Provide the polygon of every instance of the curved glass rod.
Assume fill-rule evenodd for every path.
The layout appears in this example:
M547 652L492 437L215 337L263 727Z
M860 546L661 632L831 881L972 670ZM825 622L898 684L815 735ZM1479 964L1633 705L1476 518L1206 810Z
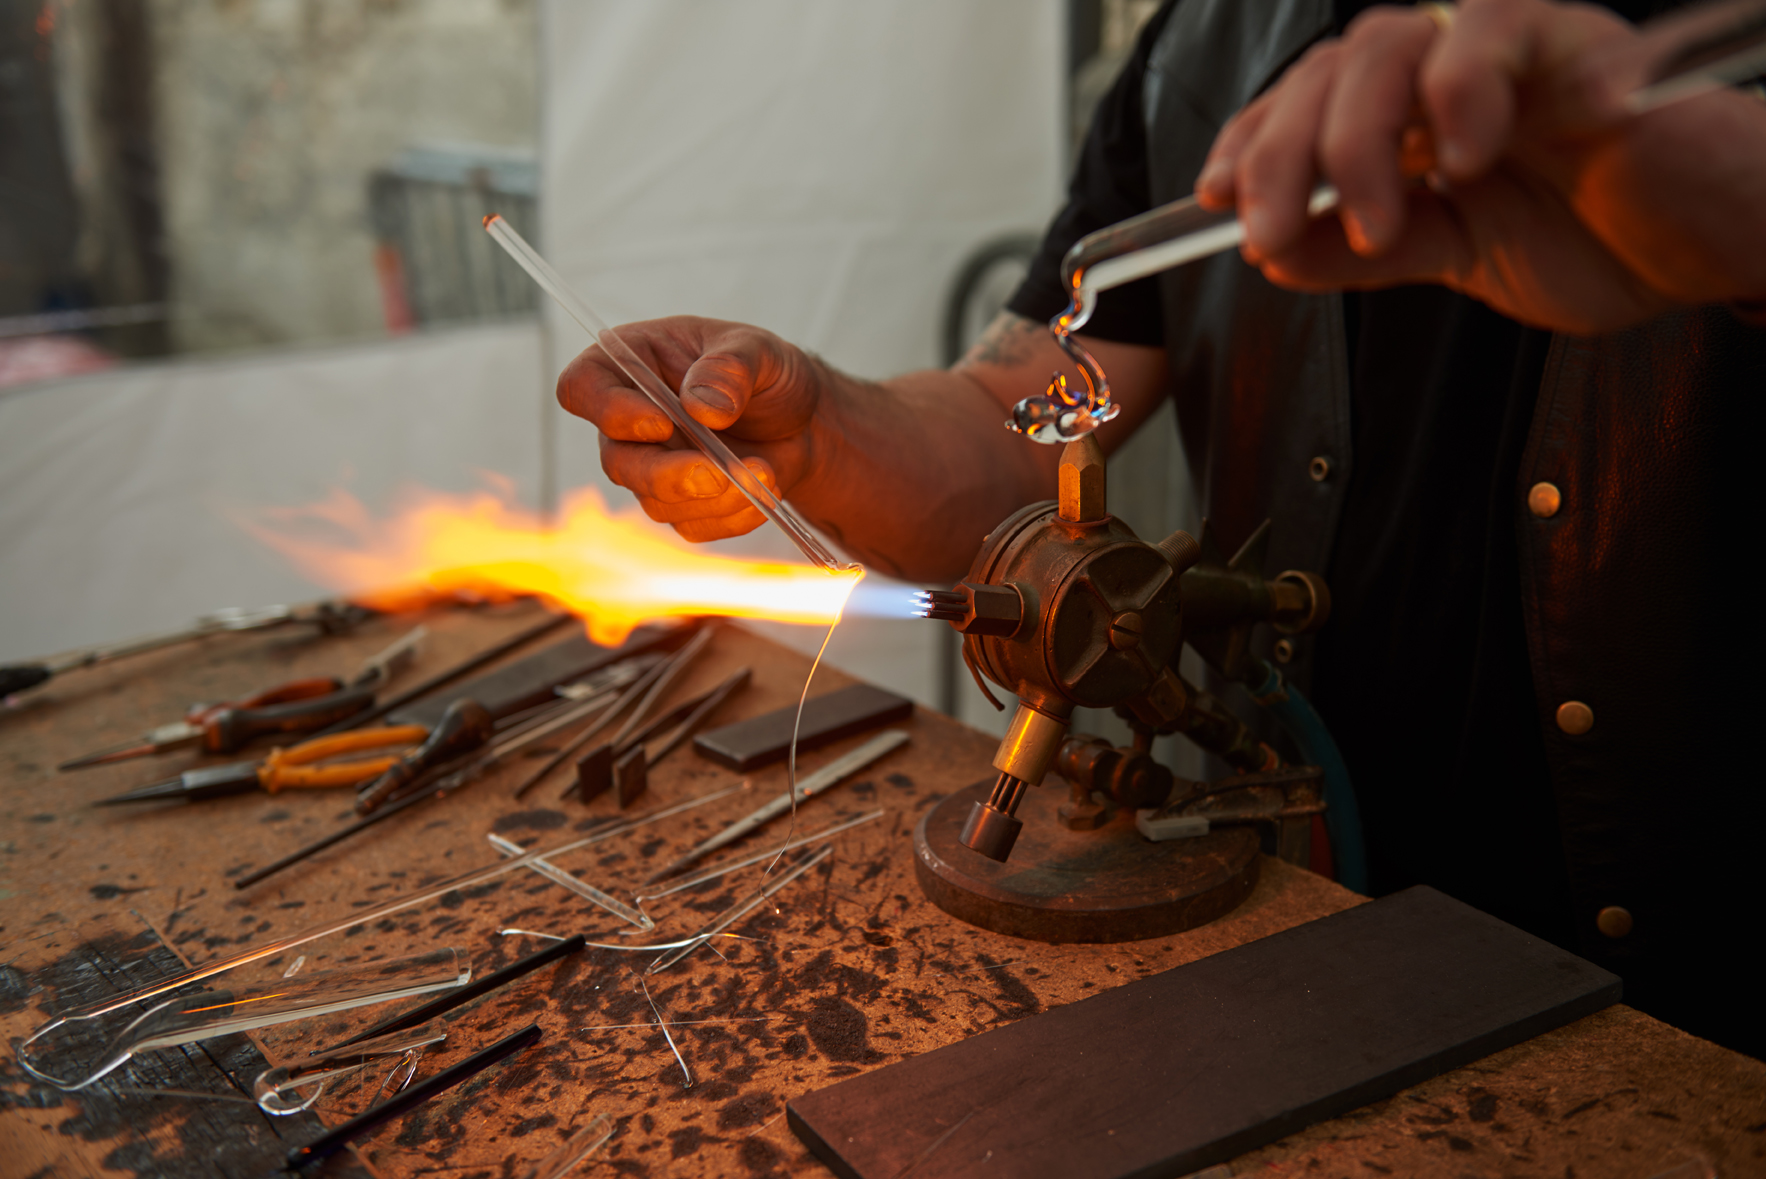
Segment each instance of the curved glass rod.
M1084 400L1068 391L1064 377L1056 373L1046 393L1019 401L1006 425L1042 443L1072 442L1115 416L1117 412L1100 366L1072 337L1091 319L1100 292L1239 246L1245 237L1235 209L1208 211L1191 195L1084 236L1064 255L1062 271L1071 293L1069 306L1049 324L1058 343L1078 366L1088 389ZM1651 19L1639 28L1639 37L1615 43L1617 47L1588 63L1588 69L1624 98L1619 105L1633 115L1730 85L1747 83L1766 75L1766 0L1718 0ZM1420 179L1434 168L1433 146L1425 132L1400 160L1405 175ZM1307 209L1313 218L1337 209L1340 195L1333 186L1321 183L1312 190Z
M812 563L831 573L853 573L859 566L839 561L809 530L780 498L710 429L687 413L674 392L564 281L560 275L498 214L484 217L484 228L573 319L592 335L627 378L654 403L689 440L728 477L757 510L780 528Z
M1098 293L1239 246L1244 234L1235 210L1207 211L1192 195L1091 233L1077 241L1063 258L1062 271L1070 291L1070 305L1049 323L1052 335L1078 367L1087 389L1083 398L1069 391L1063 374L1055 374L1045 394L1026 398L1017 404L1006 426L1039 442L1053 444L1076 440L1115 417L1119 409L1110 397L1107 379L1098 363L1074 338L1094 314ZM1312 193L1308 212L1317 217L1335 208L1339 197L1334 187L1320 184Z

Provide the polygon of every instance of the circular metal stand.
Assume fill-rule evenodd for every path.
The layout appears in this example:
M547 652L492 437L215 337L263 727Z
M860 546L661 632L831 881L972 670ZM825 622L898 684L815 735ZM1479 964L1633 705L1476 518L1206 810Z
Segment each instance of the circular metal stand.
M1051 774L1047 785L1029 789L1016 814L1025 824L1008 862L999 864L960 844L959 835L973 805L987 798L992 780L976 783L942 800L927 812L915 831L916 874L923 893L939 908L972 925L1013 936L1051 943L1110 943L1164 936L1200 926L1231 911L1250 894L1258 878L1260 840L1250 826L1220 828L1198 838L1154 843L1141 836L1127 811L1096 831L1070 832L1056 814L1068 793L1062 780Z

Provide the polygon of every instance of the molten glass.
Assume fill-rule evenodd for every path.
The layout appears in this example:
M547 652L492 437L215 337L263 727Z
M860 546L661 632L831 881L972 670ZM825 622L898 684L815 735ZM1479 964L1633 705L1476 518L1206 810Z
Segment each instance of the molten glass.
M584 619L594 642L615 646L641 623L669 617L717 615L825 625L834 620L863 573L857 570L833 576L812 567L721 556L694 549L646 519L638 509L614 514L593 488L569 494L552 526L492 491L455 495L431 492L415 495L389 517L376 520L357 499L341 491L310 507L259 511L240 523L317 583L338 589L364 605L390 610L417 608L438 597L467 593L497 599L533 594Z

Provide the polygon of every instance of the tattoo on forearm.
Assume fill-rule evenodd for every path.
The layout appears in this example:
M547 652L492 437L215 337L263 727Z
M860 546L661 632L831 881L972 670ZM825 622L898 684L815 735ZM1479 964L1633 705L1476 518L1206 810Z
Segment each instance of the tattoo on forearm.
M995 318L981 337L955 367L959 369L985 365L1013 367L1028 363L1034 357L1034 346L1046 331L1042 325L1009 311L1002 311Z

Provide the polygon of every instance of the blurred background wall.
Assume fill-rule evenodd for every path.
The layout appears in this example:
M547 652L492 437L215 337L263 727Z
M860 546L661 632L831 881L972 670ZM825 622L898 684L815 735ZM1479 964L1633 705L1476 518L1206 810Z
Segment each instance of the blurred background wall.
M341 486L382 511L404 483L461 491L497 474L527 506L546 510L577 485L602 485L592 429L555 408L551 377L584 342L478 230L482 213L499 210L524 229L611 322L686 311L759 323L867 378L949 362L1007 297L1059 196L1076 136L1154 4L1147 0L897 0L876 6L776 0L0 0L0 659L17 659L181 623L210 608L312 598L321 594L232 523L237 510L314 502ZM957 669L950 632L927 623L856 621L840 629L830 658L853 671L984 723L993 715ZM1143 432L1114 464L1112 504L1138 527L1159 535L1187 517L1187 484L1168 419ZM788 555L781 539L762 531L723 547L747 555ZM778 626L771 632L801 647L821 638Z

